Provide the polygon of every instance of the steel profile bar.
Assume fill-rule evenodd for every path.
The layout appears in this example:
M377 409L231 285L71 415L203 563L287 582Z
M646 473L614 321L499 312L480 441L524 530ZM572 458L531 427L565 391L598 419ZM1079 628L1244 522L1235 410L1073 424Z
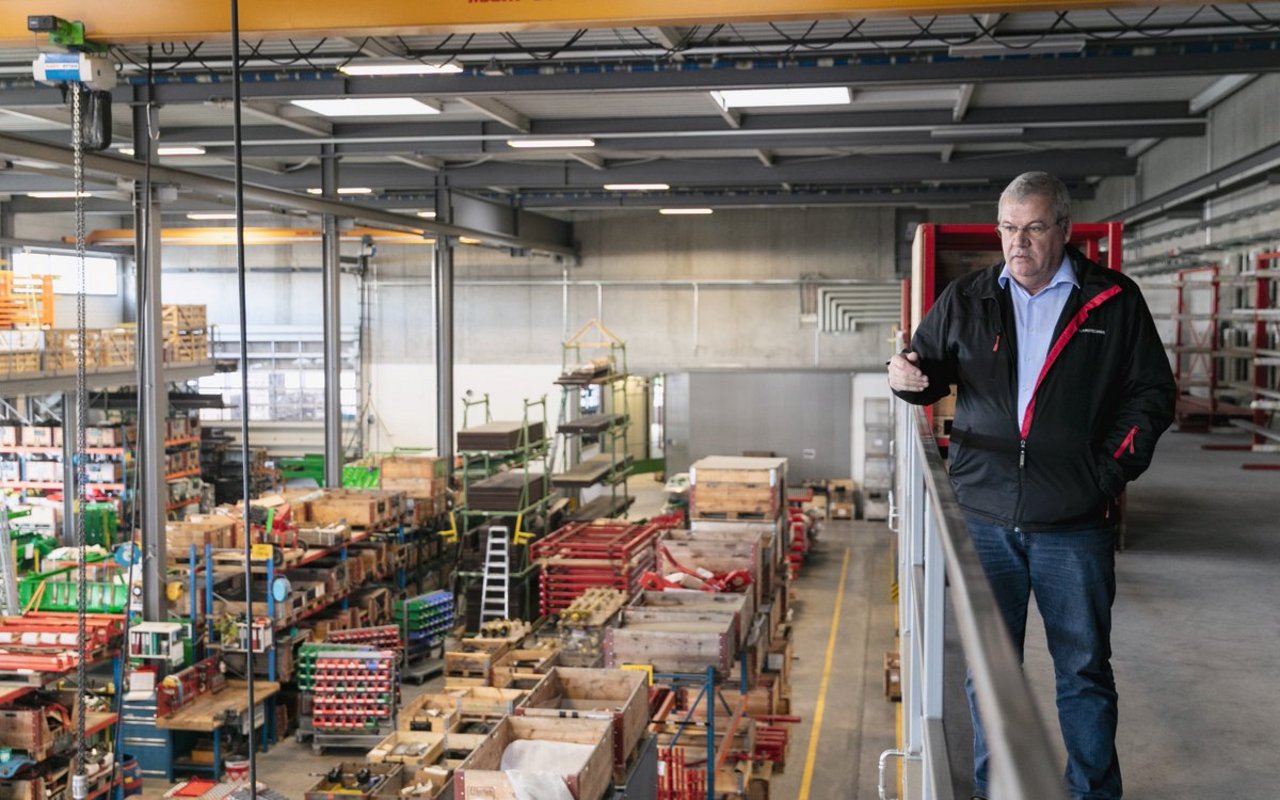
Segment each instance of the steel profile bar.
M568 242L570 229L569 225L560 225L565 241L534 240L399 214L387 210L245 183L244 196L247 203L296 209L320 215L329 215L408 230L414 233L473 237L503 245L567 256L576 257L576 249ZM154 185L169 185L230 199L235 185L230 179L152 164L150 178ZM0 135L0 153L13 157L47 162L70 168L73 156L69 148L18 137ZM139 161L106 155L85 153L84 160L85 171L113 178L119 177L141 183L144 179L146 167Z

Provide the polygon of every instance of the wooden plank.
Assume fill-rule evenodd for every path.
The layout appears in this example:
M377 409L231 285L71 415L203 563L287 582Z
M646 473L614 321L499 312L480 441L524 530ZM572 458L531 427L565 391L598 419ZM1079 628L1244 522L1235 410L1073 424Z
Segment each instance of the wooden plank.
M155 724L159 729L211 732L224 724L228 715L241 715L248 711L247 682L238 680L229 680L226 687L220 692L203 694L171 716L157 718ZM280 691L280 683L267 681L254 681L255 703L260 704Z

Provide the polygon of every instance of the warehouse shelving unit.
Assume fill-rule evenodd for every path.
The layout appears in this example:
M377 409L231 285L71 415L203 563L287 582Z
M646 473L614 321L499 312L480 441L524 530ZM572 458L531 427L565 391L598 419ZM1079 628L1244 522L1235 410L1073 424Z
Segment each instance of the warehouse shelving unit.
M464 506L454 513L460 565L467 566L457 572L456 596L461 598L465 624L468 629L475 630L480 626L479 610L482 585L487 576L499 582L505 572L509 597L517 598L526 614L536 614L537 566L529 560L527 542L545 531L550 507L559 499L551 489L551 440L546 437L546 396L535 400L524 400L517 447L506 450L457 450L462 466ZM523 485L516 501L503 507L488 507L475 499L473 488L479 481L505 472L519 475ZM505 528L508 537L506 563L500 567L490 563L485 544L490 527ZM493 422L487 393L478 401L464 401L463 430L467 430L470 415L476 410L482 411L485 424ZM532 435L539 423L544 435L536 439ZM538 486L537 497L532 496L528 487Z
M627 441L632 420L627 412L626 395L628 375L625 343L597 320L591 320L562 344L562 370L555 383L561 387L561 402L556 435L556 455L563 453L565 469L552 477L552 484L569 492L574 507L569 519L583 521L624 516L633 502L626 483L633 464ZM581 417L582 393L590 388L599 393L598 412ZM590 442L599 443L599 454L586 459L581 458L582 449ZM599 486L605 491L591 501L583 502L583 491ZM554 467L558 458L553 456L551 462Z

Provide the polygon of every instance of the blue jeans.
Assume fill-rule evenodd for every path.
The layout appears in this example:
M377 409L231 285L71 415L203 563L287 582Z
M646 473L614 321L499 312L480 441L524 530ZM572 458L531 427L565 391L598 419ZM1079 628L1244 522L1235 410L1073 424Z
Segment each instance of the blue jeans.
M1023 652L1029 595L1033 591L1045 626L1047 644L1054 666L1059 723L1067 754L1066 783L1073 800L1118 800L1122 795L1121 775L1114 743L1118 717L1116 688L1110 662L1111 607L1115 596L1114 527L1050 533L1026 533L968 517L970 533L1020 660ZM966 682L974 730L975 794L988 797L988 753L970 679Z

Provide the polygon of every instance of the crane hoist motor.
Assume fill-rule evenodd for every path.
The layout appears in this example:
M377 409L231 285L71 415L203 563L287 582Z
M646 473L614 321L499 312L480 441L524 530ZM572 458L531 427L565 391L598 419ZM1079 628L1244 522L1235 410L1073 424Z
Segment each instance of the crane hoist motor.
M81 126L83 148L90 151L104 150L111 145L111 90L118 83L115 65L107 55L107 46L85 39L83 23L67 21L53 15L34 15L28 17L28 29L33 32L48 32L50 44L65 50L41 52L32 63L33 77L39 82L62 88L64 99L70 91L80 92L83 103Z

